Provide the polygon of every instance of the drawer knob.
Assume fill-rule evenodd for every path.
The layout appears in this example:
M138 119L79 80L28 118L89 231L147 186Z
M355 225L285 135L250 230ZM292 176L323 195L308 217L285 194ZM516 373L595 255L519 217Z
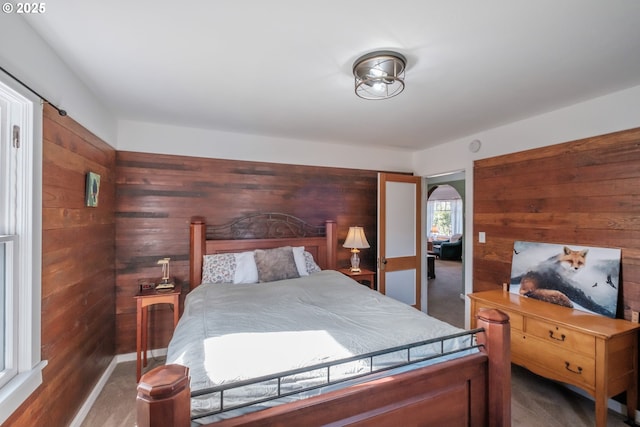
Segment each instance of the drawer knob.
M577 370L571 368L571 366L570 362L565 361L565 366L566 370L571 371L569 372L575 373L581 375L583 370L582 367L578 366L577 369Z
M552 339L559 341L565 341L566 336L563 334L561 334L560 338L554 336L554 331L550 330L549 331L549 337Z

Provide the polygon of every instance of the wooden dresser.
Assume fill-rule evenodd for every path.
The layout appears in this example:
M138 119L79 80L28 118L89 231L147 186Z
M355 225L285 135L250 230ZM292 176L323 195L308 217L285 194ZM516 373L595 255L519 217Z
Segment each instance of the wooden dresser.
M637 333L640 325L625 320L608 318L524 297L502 290L471 293L471 313L476 313L479 308L497 308L509 315L511 327L511 361L542 376L581 388L595 398L596 427L605 427L607 423L607 408L608 398L627 391L627 415L634 420L637 401L638 357L638 340ZM475 318L471 315L471 327L475 329Z

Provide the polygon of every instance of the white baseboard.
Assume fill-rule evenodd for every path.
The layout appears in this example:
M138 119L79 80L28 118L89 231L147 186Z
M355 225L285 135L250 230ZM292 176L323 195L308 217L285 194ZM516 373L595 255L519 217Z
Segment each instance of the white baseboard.
M118 364L124 362L136 361L137 357L136 351L131 353L123 354L114 356L100 378L76 415L68 427L80 427L112 374ZM149 354L152 356L165 356L167 352L166 348L161 349L149 350Z
M116 360L117 356L113 358L95 386L70 424L70 427L80 427L100 393L104 387L115 368L118 362ZM135 359L135 353L134 355L134 361Z

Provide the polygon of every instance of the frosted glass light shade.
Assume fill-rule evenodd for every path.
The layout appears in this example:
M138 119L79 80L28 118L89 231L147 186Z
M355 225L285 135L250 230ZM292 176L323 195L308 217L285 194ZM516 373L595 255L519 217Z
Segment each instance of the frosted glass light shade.
M405 86L404 79L406 64L406 58L402 55L396 52L390 51L376 51L364 55L357 59L353 66L353 72L355 79L355 91L356 95L364 99L374 100L394 97L403 91Z

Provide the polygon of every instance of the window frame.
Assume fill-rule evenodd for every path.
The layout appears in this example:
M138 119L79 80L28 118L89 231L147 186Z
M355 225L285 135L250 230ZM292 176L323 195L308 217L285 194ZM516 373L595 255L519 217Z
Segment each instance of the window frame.
M4 236L3 240L14 240L11 263L11 307L6 311L12 327L11 335L13 348L9 362L14 374L4 379L0 389L0 424L4 423L11 415L42 383L42 371L48 362L41 360L41 306L42 230L42 101L25 88L7 77L0 75L0 99L2 143L0 147L0 174L3 182L17 182L16 186L5 184L0 190L0 198L6 207L0 214L0 234ZM13 125L20 126L20 146L17 150L12 147Z
M15 334L18 332L17 315L15 308L17 305L17 294L14 290L14 286L7 286L6 289L0 289L3 294L3 303L6 315L4 319L0 322L0 342L13 342ZM15 248L18 239L16 235L0 235L0 245L3 249L0 253L0 261L2 277L2 284L6 285L14 280L14 272L17 266L17 258L14 256L15 252ZM18 360L18 350L17 346L4 348L0 365L0 389L12 379L18 372L16 361Z

